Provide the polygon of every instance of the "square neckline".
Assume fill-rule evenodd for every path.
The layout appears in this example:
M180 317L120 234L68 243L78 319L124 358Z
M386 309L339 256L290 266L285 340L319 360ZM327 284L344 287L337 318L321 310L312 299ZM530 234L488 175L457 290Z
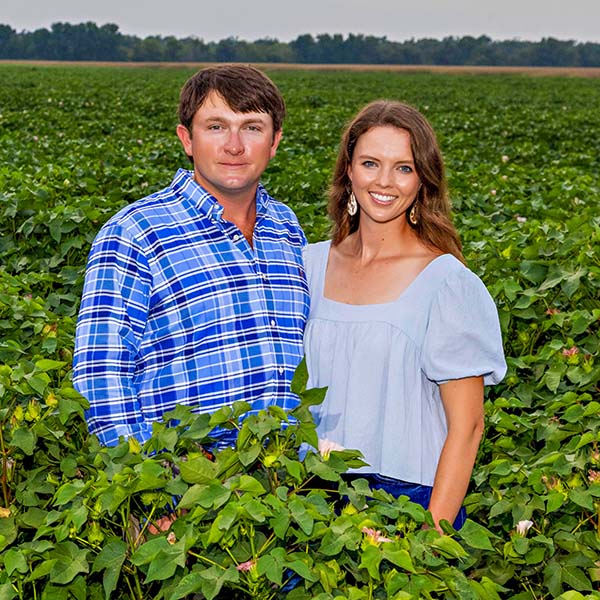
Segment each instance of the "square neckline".
M395 299L387 302L358 304L352 303L348 303L332 299L325 296L325 282L331 249L331 240L326 241L327 246L326 257L324 263L324 268L321 269L320 293L321 299L329 303L343 307L349 307L359 309L366 307L368 308L377 307L384 307L393 305L401 301L404 297L415 285L422 277L425 272L435 263L441 259L452 255L448 253L441 254L432 259L411 281L400 293Z

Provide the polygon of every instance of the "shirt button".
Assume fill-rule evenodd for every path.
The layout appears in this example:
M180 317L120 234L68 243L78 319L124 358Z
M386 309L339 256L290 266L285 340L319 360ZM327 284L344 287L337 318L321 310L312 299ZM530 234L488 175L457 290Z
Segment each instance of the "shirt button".
M268 280L267 279L267 275L264 273L262 273L261 276L264 281Z
M276 324L275 320L271 320L270 323L273 328L274 326L275 328Z
M281 373L281 376L284 372L284 368L283 367L279 367L278 371L280 375Z
M239 240L241 236L238 234L234 234L233 237L233 241L237 242Z

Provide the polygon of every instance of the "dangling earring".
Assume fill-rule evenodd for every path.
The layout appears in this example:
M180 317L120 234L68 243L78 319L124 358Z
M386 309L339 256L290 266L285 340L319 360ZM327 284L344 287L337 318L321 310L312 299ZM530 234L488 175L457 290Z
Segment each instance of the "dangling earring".
M351 192L349 198L347 205L347 211L350 216L354 216L357 212L358 206L356 198L353 192Z
M416 206L416 201L412 206L409 213L409 219L412 225L417 225L418 223L418 216Z
M422 183L420 183L415 200L414 200L409 213L409 220L412 225L417 225L419 221L417 209L418 196L420 191L422 187Z

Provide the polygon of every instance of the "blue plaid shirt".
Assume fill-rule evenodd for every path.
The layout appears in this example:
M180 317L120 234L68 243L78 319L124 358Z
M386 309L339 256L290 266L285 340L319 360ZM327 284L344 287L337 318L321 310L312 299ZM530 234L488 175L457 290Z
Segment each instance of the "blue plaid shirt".
M151 435L152 423L178 404L193 406L195 412L211 412L240 399L250 403L254 412L274 404L290 410L299 400L290 390L291 378L303 355L302 338L309 307L309 297L301 256L306 239L291 209L271 198L259 184L256 199L256 222L252 248L236 226L222 218L223 206L194 181L192 172L179 170L170 186L123 209L106 223L94 241L89 258L77 328L74 361L74 386L91 404L86 416L90 430L107 446L117 443L120 435L146 441ZM221 444L233 442L236 433L222 430L217 432Z

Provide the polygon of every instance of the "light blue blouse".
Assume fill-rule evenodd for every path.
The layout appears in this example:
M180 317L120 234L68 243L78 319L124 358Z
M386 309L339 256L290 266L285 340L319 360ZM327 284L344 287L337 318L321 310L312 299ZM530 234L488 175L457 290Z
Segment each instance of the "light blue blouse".
M330 245L328 241L309 245L305 250L305 263L311 297L311 307L304 340L310 387L328 387L326 398L314 411L319 437L362 452L370 466L357 471L378 473L407 481L431 486L448 430L438 384L455 379L483 375L485 385L499 383L506 371L498 314L492 299L481 280L452 255L444 254L433 260L395 301L381 304L351 305L324 298L323 290Z

